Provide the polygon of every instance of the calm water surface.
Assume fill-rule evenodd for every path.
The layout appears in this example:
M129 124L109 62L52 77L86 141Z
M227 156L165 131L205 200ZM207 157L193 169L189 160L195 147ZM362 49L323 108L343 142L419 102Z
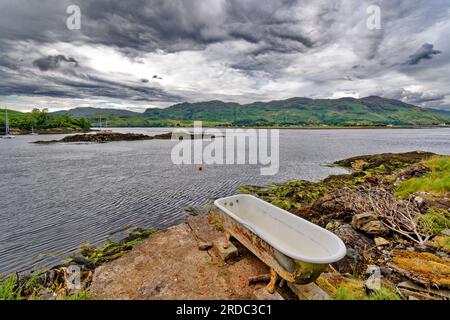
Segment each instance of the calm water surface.
M273 176L260 176L260 167L247 165L204 166L203 171L199 173L195 166L177 166L172 164L170 154L175 142L163 140L127 142L116 142L105 144L65 144L35 145L31 141L59 139L61 135L19 136L12 140L0 140L0 274L35 267L50 266L61 261L63 257L84 242L99 244L107 240L110 233L120 228L131 225L149 228L163 228L181 221L188 215L181 209L187 206L205 203L209 199L235 194L242 184L264 184L296 179L316 180L344 170L324 166L334 161L356 155L389 152L403 152L415 150L423 150L450 155L450 129L437 129L322 130L280 130L280 172ZM154 134L172 130L162 128L134 129L126 128L115 131Z

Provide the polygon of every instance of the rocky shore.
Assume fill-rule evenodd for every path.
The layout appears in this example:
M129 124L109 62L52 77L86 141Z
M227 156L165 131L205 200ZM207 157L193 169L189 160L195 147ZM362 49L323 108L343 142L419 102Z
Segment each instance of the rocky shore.
M319 278L319 282L325 290L332 294L357 299L367 298L367 292L373 289L367 281L369 274L375 270L380 270L383 286L394 294L392 297L407 299L450 299L450 199L450 157L423 152L410 152L401 154L387 154L363 156L338 161L334 164L350 169L352 174L331 176L319 182L295 181L271 185L267 187L247 186L240 191L257 195L261 198L332 231L344 241L347 247L347 257L332 266L336 273L331 279Z
M299 180L265 186L243 186L241 192L254 194L263 199L332 231L344 241L347 247L347 256L327 269L313 284L305 286L301 294L290 286L277 286L278 296L284 299L301 299L376 300L390 299L450 300L450 157L417 151L408 153L361 156L339 161L333 164L350 169L350 174L334 175L317 182ZM200 208L186 208L192 215L187 222L159 232L136 229L119 242L110 242L100 247L85 246L65 264L37 275L17 276L11 287L21 291L20 298L57 299L255 299L255 289L262 287L263 283L249 283L249 277L268 272L268 268L258 258L237 242L233 241L238 250L238 255L224 263L212 246L214 239L223 238L223 229L212 205ZM71 264L82 266L82 290L71 291L66 288L67 268Z
M94 246L87 243L83 244L79 249L62 263L47 270L35 270L27 272L15 273L3 278L0 284L0 300L20 300L24 299L35 300L85 300L91 298L91 293L89 289L95 269L103 264L114 260L131 251L136 244L149 236L158 232L157 230L147 230L137 227L127 227L112 234L109 241L99 247ZM80 286L71 288L69 285L73 279L71 277L71 267L77 266L80 272L79 276Z
M143 134L131 133L121 133L109 131L103 131L93 134L80 134L67 136L58 140L36 141L32 143L41 144L64 143L106 143L116 141L131 141L154 140L171 140L172 136L171 132L151 136ZM215 138L212 136L203 135L203 138ZM191 133L191 139L196 139L195 135Z

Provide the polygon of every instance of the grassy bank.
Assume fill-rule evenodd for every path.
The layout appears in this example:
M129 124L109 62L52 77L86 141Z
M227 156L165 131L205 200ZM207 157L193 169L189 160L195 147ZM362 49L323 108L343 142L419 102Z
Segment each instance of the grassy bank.
M401 182L396 189L396 194L402 198L406 198L412 194L419 192L427 192L432 195L439 196L450 192L450 157L439 157L422 162L427 167L432 171L426 174L422 177L409 179L409 180Z

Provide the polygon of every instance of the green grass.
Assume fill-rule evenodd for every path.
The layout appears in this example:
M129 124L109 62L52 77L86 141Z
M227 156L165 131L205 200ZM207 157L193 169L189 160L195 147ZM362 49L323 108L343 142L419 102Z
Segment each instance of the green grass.
M18 288L17 283L17 277L14 273L1 282L0 285L0 300L19 300L21 299L20 288Z
M81 290L83 291L78 291L68 296L64 297L64 300L90 300L92 296L90 291L88 290Z
M36 299L39 297L35 293L42 287L38 283L39 276L41 275L41 272L35 272L26 282L21 285L18 284L17 275L13 274L7 277L0 282L0 300L17 300L32 299ZM67 296L60 297L60 299L67 300L87 300L91 299L91 292L88 290L81 290Z
M399 184L396 189L396 195L402 198L408 198L411 194L422 191L426 191L438 195L444 194L450 192L450 157L438 157L423 162L426 166L430 168L432 171L419 178L413 178L405 181Z
M379 290L376 292L374 292L369 295L369 300L400 300L400 298L397 294L393 289L387 287L381 286L380 290Z
M379 290L375 292L371 292L368 296L362 286L356 285L356 280L355 283L350 282L345 284L341 283L337 289L333 299L338 300L400 300L400 298L396 292L392 289L385 286L381 286Z
M39 278L43 271L36 271L26 282L20 285L18 283L18 278L16 274L12 274L0 282L0 300L19 300L24 299L24 291L29 293L35 291L36 288L39 288L38 282Z
M436 235L440 233L444 229L450 228L450 214L447 210L435 207L430 207L427 211L427 213L420 215L420 224L424 231L428 234L432 235Z

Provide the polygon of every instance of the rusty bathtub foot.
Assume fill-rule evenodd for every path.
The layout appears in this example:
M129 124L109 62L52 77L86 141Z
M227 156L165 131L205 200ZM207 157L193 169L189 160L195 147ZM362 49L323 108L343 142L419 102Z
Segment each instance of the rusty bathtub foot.
M266 290L271 294L273 294L275 290L275 287L278 276L275 270L276 269L270 268L270 281L268 285L266 286Z
M224 249L227 249L230 243L231 234L227 231L225 231L225 240L223 246Z

